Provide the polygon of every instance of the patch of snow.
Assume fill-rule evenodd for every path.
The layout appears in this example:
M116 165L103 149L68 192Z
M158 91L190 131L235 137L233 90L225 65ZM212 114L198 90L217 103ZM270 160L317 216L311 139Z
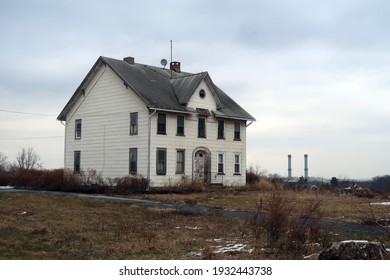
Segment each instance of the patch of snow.
M214 242L223 242L224 241L223 238L219 238L217 239L213 239Z
M183 228L193 230L200 230L201 228L202 227L194 226L186 226ZM177 229L178 229L182 228L179 226L174 227Z
M228 244L228 245L224 247L220 246L219 245L215 251L214 249L214 253L219 253L236 252L243 251L246 246L242 244L238 243L236 244Z
M345 240L343 241L339 242L341 243L368 243L368 241L366 240Z
M22 211L17 214L22 216L27 214L27 212L26 211Z
M13 189L15 188L11 186L0 186L0 190Z
M369 204L371 205L390 205L390 202L373 202L371 203Z
M195 226L193 227L189 226L185 226L185 229L197 230L201 229L201 227Z

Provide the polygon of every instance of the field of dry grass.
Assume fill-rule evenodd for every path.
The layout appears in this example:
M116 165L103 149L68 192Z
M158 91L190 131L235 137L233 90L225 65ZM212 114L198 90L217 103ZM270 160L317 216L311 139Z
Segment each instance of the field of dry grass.
M372 221L376 218L382 218L390 214L390 206L376 205L370 204L379 202L390 201L387 197L377 195L373 198L359 197L352 195L344 195L326 190L318 191L303 190L303 191L286 190L272 191L268 190L264 191L258 190L241 191L238 189L231 189L228 188L216 190L186 194L176 194L172 193L164 194L151 194L133 195L133 197L172 203L186 203L215 208L220 208L230 210L254 211L258 204L267 205L270 198L276 192L280 192L293 207L293 211L298 215L304 210L305 206L316 202L320 202L322 213L322 218L335 221L341 221L357 223L361 223L365 221Z
M301 259L306 255L319 252L332 241L358 238L344 233L329 232L319 229L314 236L311 228L301 228L296 231L296 224L287 228L283 227L284 235L270 245L269 231L264 230L266 225L250 221L224 217L216 215L202 215L187 213L169 209L146 208L132 205L112 203L85 198L72 197L33 193L16 193L0 192L0 259L274 259L278 258ZM324 219L361 222L365 219L382 216L389 212L389 206L369 206L370 201L384 201L378 198L368 200L351 196L341 196L326 192L322 193L283 191L279 206L288 204L288 215L299 217L312 206L318 204L314 214ZM217 208L268 212L275 192L261 191L216 190L190 194L156 194L138 195L137 198L180 203L194 204ZM289 248L297 237L305 239L310 237L311 241L299 248Z

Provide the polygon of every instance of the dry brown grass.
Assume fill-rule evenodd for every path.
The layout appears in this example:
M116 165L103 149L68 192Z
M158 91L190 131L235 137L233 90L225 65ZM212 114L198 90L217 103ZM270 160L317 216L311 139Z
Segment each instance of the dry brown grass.
M370 205L373 202L380 202L384 201L383 196L377 196L373 198L367 198L350 195L341 195L335 192L327 191L315 191L305 190L301 191L287 190L259 190L241 191L236 188L223 188L221 189L216 189L205 192L182 194L146 194L131 196L133 197L175 203L184 203L188 200L195 201L197 205L230 210L235 210L254 211L256 207L259 203L265 204L268 203L275 192L282 192L287 202L294 206L292 210L294 214L300 214L306 206L317 201L321 201L322 217L324 219L357 223L372 219L374 214L377 218L386 216L389 212L390 206Z
M205 216L179 212L167 209L146 208L122 204L117 204L85 198L19 193L0 193L0 259L173 259L232 258L232 255L213 253L214 249L230 241L241 242L237 240L240 234L237 220L214 216ZM238 258L249 258L247 252L241 252Z
M249 221L229 218L213 215L198 215L180 212L169 209L146 208L124 204L118 204L84 198L25 193L0 193L0 259L259 259L292 258L292 254L282 254L281 250L293 250L290 246L300 237L303 245L306 238L312 238L314 232L303 232L294 224L288 229L283 231L287 234L279 237L280 241L279 249L269 247L269 242L265 226L260 224L257 234ZM341 221L351 221L360 223L364 220L377 219L389 212L389 206L370 206L369 202L383 201L379 198L368 199L349 196L342 196L327 192L295 191L286 190L277 192L283 197L282 203L286 205L290 215L298 217L315 214L319 218ZM133 197L169 202L193 204L218 208L268 212L276 191L224 189L215 189L210 191L187 194L142 194ZM231 244L242 244L243 251L233 251L222 253L216 250ZM305 249L307 253L320 252L323 247L315 245L309 250ZM328 236L339 240L352 237L339 232L337 236Z

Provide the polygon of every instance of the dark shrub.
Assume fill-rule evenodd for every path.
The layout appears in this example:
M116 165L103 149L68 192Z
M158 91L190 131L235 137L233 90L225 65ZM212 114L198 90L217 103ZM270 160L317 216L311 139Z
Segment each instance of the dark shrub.
M10 172L0 172L0 186L6 186L10 185L12 178L12 173Z
M18 188L40 189L43 185L44 184L42 176L44 171L40 170L30 169L22 169L14 172L13 177L11 181L11 185Z
M119 194L124 194L137 193L146 191L149 185L149 180L148 180L141 175L131 176L130 174L129 176L121 177L116 179L116 186L111 187L111 192Z

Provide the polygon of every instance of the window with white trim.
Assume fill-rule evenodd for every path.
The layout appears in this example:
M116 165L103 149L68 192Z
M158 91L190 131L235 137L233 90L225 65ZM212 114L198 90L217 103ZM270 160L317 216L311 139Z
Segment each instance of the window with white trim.
M217 165L218 171L217 169L218 174L224 174L225 172L225 154L223 153L218 153L217 156Z
M137 173L137 148L130 148L129 151L129 174L136 175Z
M177 116L177 135L180 136L184 136L184 124L185 120L184 116Z
M241 154L239 153L235 153L234 156L234 174L236 175L240 175L241 173Z
M218 128L217 139L225 139L224 131L225 123L223 120L218 120Z
M185 172L185 150L183 149L177 149L177 153L176 168L176 174L184 174Z
M234 140L238 141L241 140L240 129L241 131L241 122L239 121L235 121L234 124Z
M159 112L157 119L157 134L166 134L166 114L160 113Z
M74 171L75 173L79 173L81 170L81 151L77 150L79 151L74 151Z
M156 155L156 174L159 175L166 175L167 160L166 149L167 148L157 148Z
M130 113L130 135L137 135L138 133L138 112L132 112L134 113Z
M81 139L82 125L82 119L76 119L75 122L75 139Z
M204 118L199 118L198 121L198 138L206 138L206 119Z

